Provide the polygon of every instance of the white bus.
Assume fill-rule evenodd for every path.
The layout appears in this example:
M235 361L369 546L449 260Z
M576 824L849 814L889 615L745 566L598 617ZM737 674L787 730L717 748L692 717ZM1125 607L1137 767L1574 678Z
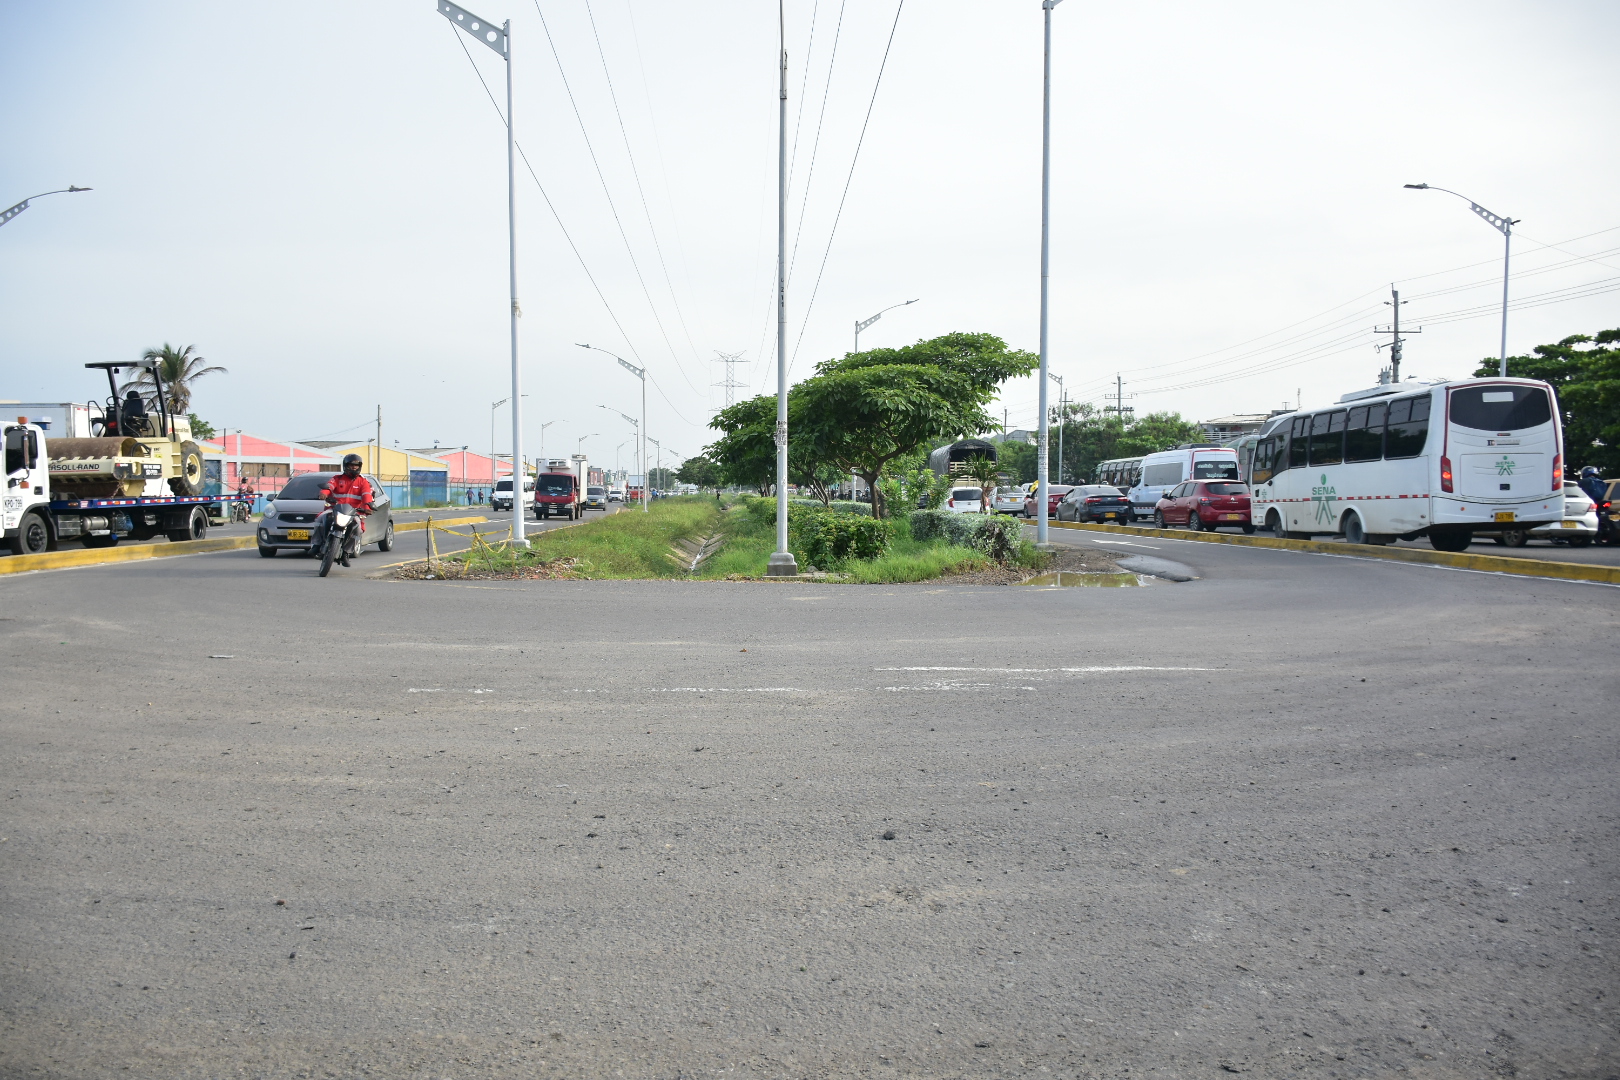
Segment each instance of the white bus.
M1133 517L1151 518L1162 493L1188 480L1238 480L1239 476L1236 453L1231 449L1210 444L1185 444L1175 449L1146 455L1140 459L1140 473L1128 492Z
M1094 483L1110 485L1117 488L1122 492L1127 492L1139 482L1141 470L1142 458L1138 456L1129 458L1112 459L1101 462L1096 466L1094 473Z
M1464 551L1474 530L1507 522L1540 524L1562 519L1563 460L1556 397L1547 383L1519 378L1406 381L1344 395L1337 406L1274 418L1258 435L1251 474L1252 521L1278 535L1305 540L1314 534L1342 534L1351 543L1384 544L1426 536L1437 551Z

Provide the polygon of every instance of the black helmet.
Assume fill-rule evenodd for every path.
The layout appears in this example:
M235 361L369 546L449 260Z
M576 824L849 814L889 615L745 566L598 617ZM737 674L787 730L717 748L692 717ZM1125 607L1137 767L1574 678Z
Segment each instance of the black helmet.
M355 453L349 453L344 456L342 460L342 465L343 471L347 471L352 464L357 470L361 468L363 464L361 456Z

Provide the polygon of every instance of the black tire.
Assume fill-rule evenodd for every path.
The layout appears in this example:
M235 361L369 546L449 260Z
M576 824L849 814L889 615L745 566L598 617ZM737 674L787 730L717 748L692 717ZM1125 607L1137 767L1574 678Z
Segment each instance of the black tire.
M1195 532L1205 531L1205 525L1197 511L1194 509L1189 511L1186 527ZM1209 530L1213 531L1213 525L1211 525Z
M209 523L206 513L200 507L196 507L191 510L184 528L166 531L166 535L171 542L181 542L205 539Z
M1274 537L1282 537L1284 534L1281 517L1276 510L1270 510L1266 518L1265 527L1267 531L1272 533Z
M1506 542L1502 535L1493 536L1493 542L1499 546L1506 546Z
M1242 532L1247 535L1254 534L1256 531L1256 527L1251 523L1246 523L1242 525Z
M394 524L390 518L387 523L383 537L377 543L377 547L380 552L386 552L391 551L394 545Z
M1509 547L1519 548L1527 546L1529 537L1527 529L1508 529L1502 531L1501 536L1502 542Z
M323 578L327 576L334 562L337 558L342 544L342 538L334 534L329 537L321 557L321 563L318 575Z
M278 549L271 547L258 546L258 554L263 558L275 558L278 552Z
M1154 527L1160 530L1166 529L1166 523L1164 517L1163 512L1159 510L1155 510L1153 515Z
M23 516L18 525L16 532L8 543L13 554L21 555L42 553L49 550L51 540L49 526L43 517L36 513L30 512Z
M1347 542L1351 544L1359 545L1368 543L1367 535L1359 516L1352 511L1345 515L1342 525L1343 534Z
M1431 533L1429 539L1432 547L1438 551L1456 553L1466 551L1472 541L1472 531L1448 531L1437 534Z
M83 540L84 546L88 548L109 548L115 546L119 539L115 533L104 536L85 536Z
M180 443L180 475L169 479L168 484L171 490L177 495L194 497L201 495L206 481L203 456L198 445L194 442L187 440Z

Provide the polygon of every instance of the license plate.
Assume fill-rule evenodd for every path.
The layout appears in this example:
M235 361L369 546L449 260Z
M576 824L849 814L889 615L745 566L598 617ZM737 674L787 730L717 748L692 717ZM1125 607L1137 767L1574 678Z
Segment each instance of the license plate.
M1242 514L1229 513L1221 515L1223 520L1241 520Z
M289 529L287 532L287 539L298 541L306 541L310 539L310 530L304 529Z
M1115 513L1105 513L1105 519L1115 519L1118 515Z
M1579 527L1579 523L1574 521L1565 520L1560 524L1564 528L1573 529Z
M1516 520L1516 516L1515 512L1509 511L1504 512L1497 512L1494 516L1494 520L1499 523L1511 523Z

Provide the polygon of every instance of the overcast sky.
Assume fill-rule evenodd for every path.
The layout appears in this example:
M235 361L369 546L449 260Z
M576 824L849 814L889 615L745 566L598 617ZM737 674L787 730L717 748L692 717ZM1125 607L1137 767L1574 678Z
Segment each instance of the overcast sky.
M1099 400L1120 372L1137 410L1175 410L1193 419L1323 401L1374 382L1385 358L1371 349L1392 280L1408 299L1406 373L1462 376L1497 349L1502 239L1459 198L1401 187L1426 180L1518 218L1509 350L1620 325L1619 81L1612 63L1620 6L1612 3L1068 3L1054 11L1051 366L1078 399ZM501 121L473 65L505 108L501 58L454 31L429 0L277 4L55 2L47 8L0 0L0 206L73 182L96 190L41 199L0 231L0 398L65 402L102 393L83 362L129 358L169 341L231 369L198 384L196 410L215 425L278 438L363 437L379 404L387 443L490 447L491 403L509 394L505 141ZM517 201L526 452L584 450L611 467L640 408L638 382L584 341L648 366L650 434L683 456L698 452L722 395L716 350L744 353L742 394L773 386L777 17L774 3L733 0L474 0L475 14L513 23L517 136L557 216L520 160ZM897 345L954 330L990 331L1031 352L1038 346L1041 8L1038 1L910 0L899 13L889 0L791 0L787 7L792 150L788 349L795 379L851 347L854 320L917 296L862 334L863 346ZM1004 394L1012 426L1034 425L1036 383L1023 379ZM851 163L893 26L892 45L851 180ZM511 420L502 407L494 441L508 450Z

